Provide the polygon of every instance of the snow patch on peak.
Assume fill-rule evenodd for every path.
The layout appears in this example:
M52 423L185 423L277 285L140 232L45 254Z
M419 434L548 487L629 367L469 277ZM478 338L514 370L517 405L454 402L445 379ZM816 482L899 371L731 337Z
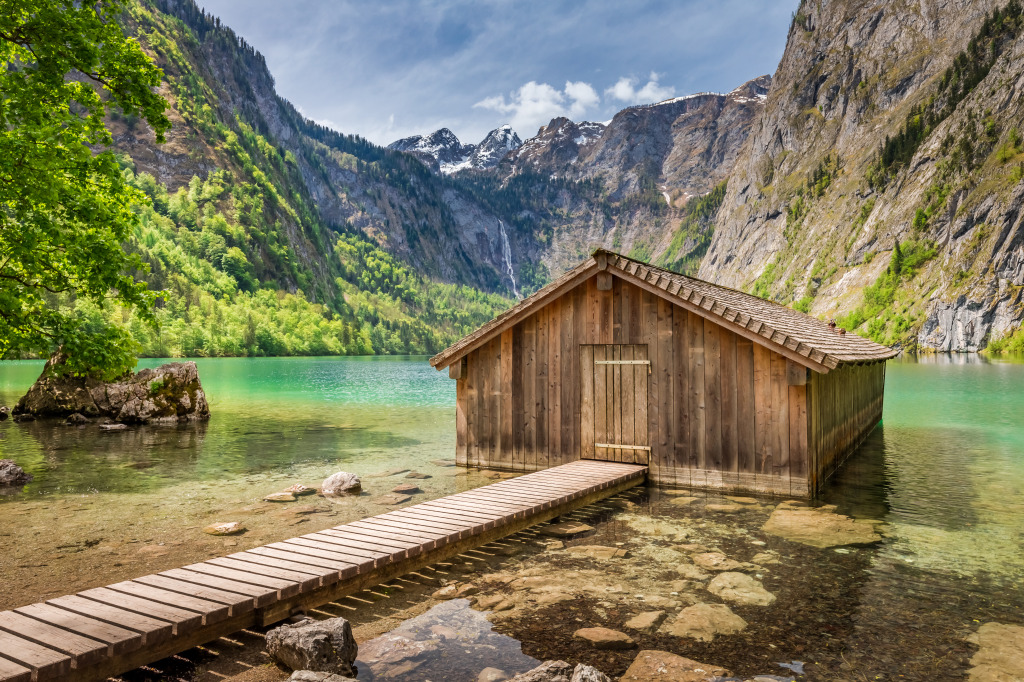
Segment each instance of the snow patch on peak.
M417 135L401 139L388 145L388 148L413 154L442 174L449 174L468 169L484 169L494 167L511 151L522 145L521 141L510 125L506 124L491 131L479 145L463 144L449 128L442 128L426 136Z

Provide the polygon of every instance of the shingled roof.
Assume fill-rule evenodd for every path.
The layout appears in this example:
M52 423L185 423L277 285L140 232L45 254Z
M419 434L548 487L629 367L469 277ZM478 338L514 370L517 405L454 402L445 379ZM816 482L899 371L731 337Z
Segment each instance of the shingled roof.
M899 352L852 333L840 334L823 321L780 304L732 289L682 275L599 248L590 258L431 359L431 365L441 370L550 302L603 270L645 289L819 372L825 373L842 365L880 362L894 357Z

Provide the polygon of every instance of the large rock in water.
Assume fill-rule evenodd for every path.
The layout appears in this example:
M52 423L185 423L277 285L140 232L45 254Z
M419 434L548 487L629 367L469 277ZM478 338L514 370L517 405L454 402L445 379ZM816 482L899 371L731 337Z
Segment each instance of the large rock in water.
M0 459L0 486L20 486L32 481L32 475L28 474L12 460L8 459Z
M322 494L329 496L337 496L351 494L358 494L361 489L361 481L359 476L355 474L347 472L337 472L324 480L321 487Z
M358 653L358 646L353 636L350 623L346 619L338 617L320 621L312 619L279 627L266 633L267 652L273 659L294 670L331 673L351 677L356 675L353 665Z
M78 377L59 374L57 370L66 360L66 356L58 352L48 360L41 375L14 409L14 415L31 415L38 418L64 418L76 413L89 417L106 417L122 423L162 423L205 420L209 418L209 407L198 376L198 371L194 361L169 363L153 369L144 369L111 382L105 382L92 377Z

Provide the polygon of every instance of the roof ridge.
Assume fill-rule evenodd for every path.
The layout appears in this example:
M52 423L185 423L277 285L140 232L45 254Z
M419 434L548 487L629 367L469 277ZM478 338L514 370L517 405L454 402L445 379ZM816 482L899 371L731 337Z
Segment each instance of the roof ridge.
M477 348L493 336L511 327L535 308L574 288L602 270L615 269L625 281L635 280L656 294L714 321L736 333L746 336L820 372L825 372L844 364L884 361L897 355L897 351L853 333L839 333L817 318L779 303L728 287L685 275L599 247L584 261L544 287L521 301L431 359L431 365L440 369Z

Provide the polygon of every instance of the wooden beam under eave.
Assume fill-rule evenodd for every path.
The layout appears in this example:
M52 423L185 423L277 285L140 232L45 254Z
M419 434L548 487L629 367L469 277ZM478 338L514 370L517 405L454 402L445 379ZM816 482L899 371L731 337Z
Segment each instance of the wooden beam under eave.
M453 363L448 366L449 374L449 378L455 380L460 380L464 378L466 373L465 371L467 363L467 358L463 356L454 361Z

